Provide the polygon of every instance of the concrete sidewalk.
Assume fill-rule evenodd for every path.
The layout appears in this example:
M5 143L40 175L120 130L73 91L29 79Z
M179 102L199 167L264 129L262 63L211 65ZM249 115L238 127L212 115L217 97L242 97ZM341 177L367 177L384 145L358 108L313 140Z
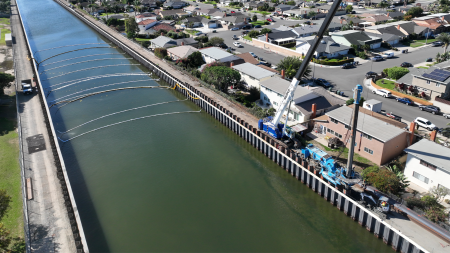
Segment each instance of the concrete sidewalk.
M20 129L22 137L23 167L24 173L26 178L31 178L33 187L33 200L27 200L27 213L29 218L30 242L32 252L76 252L74 238L64 202L65 202L57 175L57 171L45 120L41 105L40 98L35 90L33 94L25 96L21 91L21 88L18 89L17 93L19 104L19 115L21 123ZM28 52L25 38L21 26L15 0L11 1L11 22L12 32L16 42L13 46L13 51L16 70L16 78L19 87L20 86L20 80L32 78L33 74L32 68L30 63L27 59ZM28 146L27 138L38 135L42 135L41 144L45 145L38 151Z

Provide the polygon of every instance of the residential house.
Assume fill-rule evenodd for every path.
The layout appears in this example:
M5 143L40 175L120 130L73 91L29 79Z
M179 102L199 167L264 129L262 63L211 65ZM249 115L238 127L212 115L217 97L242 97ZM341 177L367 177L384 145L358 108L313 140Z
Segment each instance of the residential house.
M426 69L418 68L408 68L409 72L395 82L399 83L402 83L408 86L411 86L413 81L414 76L420 76L426 72Z
M172 1L168 2L165 2L163 5L164 8L180 9L187 5L185 2L181 1Z
M294 9L298 9L298 7L296 6L281 4L279 4L275 9L276 12L280 14L284 14L285 11L293 10Z
M370 25L377 25L381 23L384 23L393 19L388 16L384 15L374 15L369 17L363 18L361 19L364 20L366 22L370 23Z
M144 20L138 23L138 26L141 32L143 32L156 25L160 22L154 19L146 19L148 20Z
M398 22L393 22L385 24L377 25L373 26L365 27L365 31L367 32L379 34L387 33L394 34L401 37L402 38L408 38L410 35L415 34L419 36L419 37L423 36L429 31L431 31L426 27L418 26L418 25L411 21L396 21Z
M238 15L234 15L226 16L226 17L221 19L223 24L231 25L235 25L239 24L244 23L244 24L250 22L250 18L247 16L241 13L236 14Z
M432 31L433 34L438 34L442 32L447 31L446 26L448 24L446 20L445 21L445 16L439 17L437 17L431 15L427 16L414 18L411 20L417 24L417 25L428 28Z
M345 45L351 47L351 45L360 45L358 46L370 45L370 48L373 49L379 48L381 45L382 39L380 38L372 38L369 36L364 32L359 31L355 30L350 30L348 31L344 31L332 33L331 36L334 41L340 44Z
M386 164L394 158L401 154L408 145L408 141L409 133L403 129L390 124L383 119L374 117L369 115L362 115L358 118L355 145L355 152L361 156L370 160L378 165ZM338 137L348 148L351 144L347 141L351 136L351 118L353 111L352 107L343 106L336 109L326 112L325 115L315 119L318 128L329 137Z
M326 13L324 14L328 13L332 6L333 5L329 5L325 4L326 5L317 6L317 12L320 13Z
M245 62L243 63L248 63L256 65L261 68L265 69L276 74L280 73L277 70L273 69L270 67L260 64L260 61L258 60L249 53L242 53L240 54L236 54L236 56L244 60ZM237 63L236 65L238 65Z
M197 14L200 15L208 16L213 13L217 12L217 9L213 8L202 8L198 10L197 9Z
M386 16L387 16L395 20L403 20L404 16L404 13L400 12L387 12Z
M152 13L144 12L146 13L142 13L136 16L135 17L136 23L138 23L145 20L152 19L156 20L157 19L157 15L156 15Z
M295 42L296 37L297 39L297 34L292 31L288 30L290 31L281 31L269 33L258 37L258 40L265 41L273 44L280 45L291 43Z
M318 25L301 25L303 26L296 27L292 29L292 33L293 31L296 35L297 33L297 37L308 37L317 34L320 29L320 26Z
M428 192L433 187L450 189L450 162L449 149L427 139L423 139L404 150L407 154L407 158L404 173L408 181L422 188L424 190L416 189L420 192ZM449 195L443 197L446 199L450 199Z
M188 17L183 20L182 21L186 27L191 27L189 28L196 27L202 27L213 28L217 28L219 24L219 21L215 20L208 19L201 16L197 16L193 17Z
M192 37L188 37L190 38L184 38L176 39L177 46L191 46L197 48L198 48L199 44L199 42Z
M199 51L199 50L191 46L179 46L177 47L169 48L167 51L169 57L173 60L183 59L186 58L193 53Z
M319 87L312 89L304 87L297 87L293 96L293 102L290 107L285 110L289 110L288 120L296 123L300 123L308 121L313 112L312 111L312 104L316 104L316 108L321 112L333 109L345 103L345 101L331 95L323 88ZM260 99L266 106L270 106L277 110L279 108L280 102L289 86L290 82L278 76L275 76L260 82Z
M164 36L160 36L156 38L151 40L150 39L151 45L148 47L152 49L159 48L168 48L177 46L177 45L176 41L168 37Z
M372 34L375 36L386 34L395 35L402 39L408 38L408 35L404 33L404 32L397 28L397 26L388 24L383 24L385 25L379 25L367 27L365 29L366 34L370 36L372 36Z
M264 5L264 2L258 2L253 1L249 2L246 2L244 5L245 8L249 8L256 9L259 7Z
M303 8L309 8L317 6L315 5L317 4L313 1L307 1L309 2L304 2L299 6Z
M366 34L370 36L370 37L374 39L379 38L383 39L382 40L382 42L386 43L392 46L399 43L401 39L401 37L396 35L387 33L381 34L376 34L372 35L369 33Z
M183 10L181 9L172 9L174 10L170 10L160 11L159 14L162 18L170 18L181 17L188 16L190 15Z
M415 86L419 93L423 92L432 100L434 100L436 96L446 99L450 98L450 71L433 67L428 69L421 75L413 75L412 85Z
M172 26L168 24L163 23L159 23L161 24L158 24L152 27L151 29L155 30L157 32L160 30L171 31L177 32L178 30L176 29Z
M241 64L232 66L232 68L240 72L241 76L241 81L245 82L249 88L251 87L255 87L259 89L260 89L260 82L261 82L270 78L276 75L276 73L272 72L260 67L250 63L245 63Z
M195 6L188 6L182 9L184 10L184 11L189 14L194 15L192 14L197 14L197 11L201 8L199 8Z
M361 23L365 22L364 20L354 17L344 17L345 23L350 24L354 26L360 26ZM341 24L343 23L342 21Z
M342 2L347 5L351 5L355 6L359 5L359 2L361 1L357 0L343 0ZM375 1L377 0L373 0Z
M314 54L316 58L324 56L328 58L334 58L340 55L347 55L350 48L349 46L339 44L335 42L332 38L328 36L324 36L317 48ZM312 46L316 39L315 37L310 37L297 40L296 49L297 52L301 52L304 56L308 52L311 46Z
M206 64L212 63L218 61L216 62L221 62L236 65L241 64L246 62L242 59L219 48L215 47L210 47L208 48L200 49L200 51L202 55L202 57Z
M284 11L284 13L282 14L288 15L292 17L303 18L307 18L308 14L308 13L312 11L311 9L301 8L299 9L295 9Z
M157 8L158 6L157 0L142 0L141 3L144 7L153 8Z

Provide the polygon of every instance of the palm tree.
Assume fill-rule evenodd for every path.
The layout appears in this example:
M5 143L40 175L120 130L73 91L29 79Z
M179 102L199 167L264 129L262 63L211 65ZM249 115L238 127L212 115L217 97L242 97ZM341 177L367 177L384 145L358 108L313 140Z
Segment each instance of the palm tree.
M447 33L443 33L439 34L436 38L436 40L437 40L443 43L444 45L443 44L444 50L444 54L445 54L450 43L450 35Z
M141 1L139 0L134 0L134 2L133 2L135 17L136 15L136 9L139 8L140 4L141 6Z
M109 15L108 14L111 8L111 6L108 2L104 1L102 1L101 4L101 6L105 8L105 13L106 11L107 20L109 17Z

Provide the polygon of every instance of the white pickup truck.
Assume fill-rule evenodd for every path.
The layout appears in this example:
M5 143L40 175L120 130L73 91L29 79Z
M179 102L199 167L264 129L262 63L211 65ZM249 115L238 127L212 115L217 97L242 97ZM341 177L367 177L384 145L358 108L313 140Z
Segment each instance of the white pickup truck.
M29 80L22 80L21 82L23 93L23 94L27 95L25 94L32 94L32 92L31 79L27 79Z
M394 53L392 52L387 52L383 53L382 57L385 59L392 58L394 57Z

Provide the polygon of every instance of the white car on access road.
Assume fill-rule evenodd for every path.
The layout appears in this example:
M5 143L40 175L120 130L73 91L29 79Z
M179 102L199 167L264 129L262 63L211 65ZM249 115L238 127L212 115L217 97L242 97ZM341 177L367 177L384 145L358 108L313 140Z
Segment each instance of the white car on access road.
M377 95L379 95L386 98L392 97L392 95L390 91L383 89L374 89L372 92Z

